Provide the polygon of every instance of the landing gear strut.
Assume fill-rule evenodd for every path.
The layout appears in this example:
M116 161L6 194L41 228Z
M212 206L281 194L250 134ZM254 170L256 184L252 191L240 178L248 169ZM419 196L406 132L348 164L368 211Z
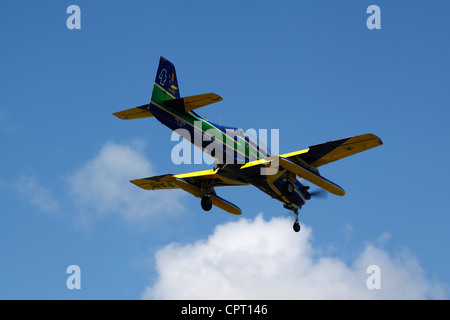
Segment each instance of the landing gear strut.
M295 221L293 225L293 228L295 232L299 232L301 228L299 223L298 216L298 208L291 205L284 204L286 205L284 205L285 208L293 211L295 215Z
M296 219L293 225L293 228L295 232L299 232L301 228L298 220L298 214L296 214Z
M214 188L213 190L212 184L213 180L209 182L207 180L203 180L200 192L201 200L201 206L204 211L210 211L212 208L212 202L211 195L215 195Z

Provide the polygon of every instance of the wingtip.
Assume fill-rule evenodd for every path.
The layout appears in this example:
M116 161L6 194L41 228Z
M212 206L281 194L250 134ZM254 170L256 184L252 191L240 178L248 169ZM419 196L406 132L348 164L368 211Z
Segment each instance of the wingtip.
M373 138L378 139L379 146L380 145L384 144L383 143L382 139L376 135L371 133L369 134L373 136Z
M120 116L121 112L116 112L114 113L111 114L119 119L124 120L128 119L126 117Z

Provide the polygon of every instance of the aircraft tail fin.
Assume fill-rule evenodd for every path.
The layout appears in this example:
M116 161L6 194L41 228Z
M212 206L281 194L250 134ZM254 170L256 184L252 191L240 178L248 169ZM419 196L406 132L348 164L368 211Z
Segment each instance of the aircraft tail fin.
M188 112L201 107L223 100L219 95L212 93L203 94L180 98L180 94L176 75L175 66L168 60L161 56L160 59L156 75L150 103L140 106L113 113L113 115L121 119L126 120L150 117L153 117L150 106L152 103L160 107L165 108L167 107L179 112Z
M152 93L151 101L161 106L164 106L164 101L180 98L175 68L171 62L161 56L160 59ZM114 113L112 114L122 120L126 120L150 117L154 116L150 110L150 103L137 107L128 109Z
M156 75L155 81L152 94L151 102L163 107L167 107L175 110L179 112L186 112L214 103L223 100L220 96L214 93L210 93L191 96L181 98L180 95L177 79L175 68L173 64L165 58L161 57Z
M175 67L171 62L161 56L160 59L152 93L151 101L160 105L163 105L163 102L167 100L176 99L180 98L180 96Z

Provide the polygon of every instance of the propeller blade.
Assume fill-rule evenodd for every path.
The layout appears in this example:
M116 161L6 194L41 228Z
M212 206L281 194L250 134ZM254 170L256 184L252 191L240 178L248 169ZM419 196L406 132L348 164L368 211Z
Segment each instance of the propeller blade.
M312 197L324 199L328 197L328 192L322 189L317 189L308 193L312 196L310 197Z

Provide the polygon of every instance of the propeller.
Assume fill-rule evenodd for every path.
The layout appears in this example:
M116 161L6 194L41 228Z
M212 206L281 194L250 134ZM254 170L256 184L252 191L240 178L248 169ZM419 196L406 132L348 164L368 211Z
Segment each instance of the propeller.
M309 193L311 197L314 197L320 199L326 199L328 196L328 192L322 189L317 189L310 192Z
M320 199L325 199L328 197L328 193L326 190L322 189L316 189L312 191L308 191L310 187L309 186L305 186L307 192L309 193L311 199L312 197ZM306 185L307 181L305 179L301 178L298 180L302 183L300 184Z

